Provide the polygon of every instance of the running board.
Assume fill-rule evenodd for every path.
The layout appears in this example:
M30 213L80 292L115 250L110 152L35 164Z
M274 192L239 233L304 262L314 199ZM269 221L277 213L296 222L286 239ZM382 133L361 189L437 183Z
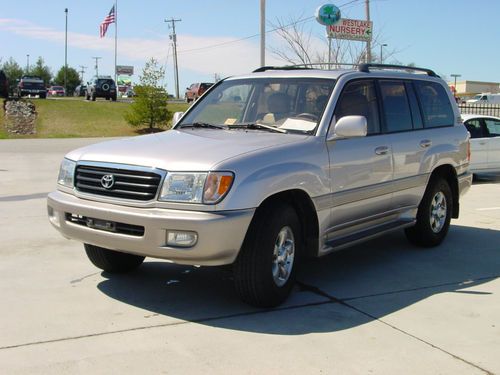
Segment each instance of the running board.
M414 225L416 221L409 219L404 220L400 220L393 222L370 228L357 233L334 239L325 242L325 247L332 249L328 252L352 245L359 242L365 241L395 230L400 229Z

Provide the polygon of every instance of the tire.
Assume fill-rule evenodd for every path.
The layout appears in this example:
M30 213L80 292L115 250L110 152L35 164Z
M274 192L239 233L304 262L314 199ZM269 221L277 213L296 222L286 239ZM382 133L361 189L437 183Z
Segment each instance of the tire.
M248 231L244 242L233 268L235 287L241 299L247 303L259 307L272 307L281 304L288 296L294 284L296 271L301 248L301 226L295 210L289 205L279 204L258 209Z
M452 193L449 185L447 181L440 177L435 177L430 180L418 209L416 222L415 226L405 229L405 233L409 241L416 245L424 247L433 247L439 245L444 239L449 229L453 207Z
M97 267L107 272L114 273L125 273L133 270L139 267L143 262L145 258L141 256L119 252L88 244L84 244L85 251L90 261Z
M39 97L41 99L46 99L47 95L46 97L46 94L40 94Z
M94 92L91 97L92 101L96 101L96 95Z
M116 102L117 100L117 96L112 96L111 99L112 101Z

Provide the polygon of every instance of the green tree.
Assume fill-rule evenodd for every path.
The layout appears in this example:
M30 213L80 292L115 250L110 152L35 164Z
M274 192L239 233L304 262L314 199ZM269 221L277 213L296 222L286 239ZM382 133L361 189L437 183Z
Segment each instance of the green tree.
M73 67L67 67L67 85L66 89L67 89L66 95L72 95L75 89L80 83L80 76L78 72ZM59 69L54 79L54 83L61 86L64 86L64 82L65 74L64 76L65 68L64 66Z
M158 61L152 58L145 64L142 74L139 78L140 84L135 86L134 90L137 95L134 102L130 105L130 110L126 112L124 116L126 121L131 125L137 127L147 125L151 133L155 127L166 127L171 117L171 113L167 109L167 100L168 96L166 90L160 84L164 76L164 68L158 65Z
M15 88L16 87L18 82L17 81L21 78L23 74L23 70L19 64L11 57L10 56L9 60L4 63L1 68L3 70L9 81L9 91L12 92Z
M52 74L51 70L48 66L44 64L44 59L40 56L39 56L34 67L31 68L29 74L35 76L40 77L44 82L47 87L49 85L52 78Z

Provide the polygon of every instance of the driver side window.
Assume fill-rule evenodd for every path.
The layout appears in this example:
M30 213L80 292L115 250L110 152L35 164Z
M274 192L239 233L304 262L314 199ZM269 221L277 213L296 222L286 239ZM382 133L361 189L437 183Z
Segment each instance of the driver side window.
M374 82L370 80L360 80L348 83L344 88L339 99L335 109L335 115L336 121L345 116L353 115L364 116L367 120L367 135L380 133L380 125L378 108L376 92Z

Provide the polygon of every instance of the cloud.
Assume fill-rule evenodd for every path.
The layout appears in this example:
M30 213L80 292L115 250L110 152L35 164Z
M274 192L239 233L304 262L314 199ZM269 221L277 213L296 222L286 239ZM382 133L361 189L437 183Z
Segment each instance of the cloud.
M246 39L235 42L233 37L208 37L177 34L178 56L179 67L203 74L209 74L218 73L222 75L230 75L246 73L258 67L260 63L260 53L258 40ZM158 37L154 39L138 38L122 38L118 37L118 54L121 59L125 58L131 61L143 63L153 56L160 61L172 63L172 52L171 43L168 37ZM0 31L8 32L28 38L63 44L65 39L65 33L49 27L41 26L25 20L0 18ZM68 43L70 47L97 52L114 50L114 40L111 28L107 37L102 39L97 35L92 35L72 32L68 32ZM268 55L266 63L279 65L284 63Z

